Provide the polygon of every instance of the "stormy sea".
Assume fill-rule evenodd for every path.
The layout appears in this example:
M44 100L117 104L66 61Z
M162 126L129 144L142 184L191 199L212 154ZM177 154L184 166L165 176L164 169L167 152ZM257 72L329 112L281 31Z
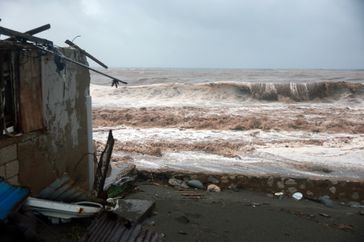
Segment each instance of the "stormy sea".
M126 162L134 164L140 170L160 171L169 170L176 171L254 175L281 175L296 177L362 180L364 176L364 70L294 70L260 69L198 69L112 68L107 73L128 82L128 85L112 88L109 80L97 74L91 74L91 91L93 107L94 138L98 146L102 147L106 140L108 130L112 129L116 140L113 156L115 170Z

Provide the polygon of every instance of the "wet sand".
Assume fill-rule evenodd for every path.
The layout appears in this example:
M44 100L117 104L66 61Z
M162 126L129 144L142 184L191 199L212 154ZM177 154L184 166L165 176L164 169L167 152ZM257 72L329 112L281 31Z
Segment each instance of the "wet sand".
M129 198L150 199L157 201L154 215L145 221L146 225L166 235L165 241L334 241L364 241L364 216L359 214L361 210L337 204L336 208L328 208L320 204L306 200L296 201L289 198L281 200L269 197L265 194L246 191L224 191L220 193L211 193L195 190L194 192L201 195L201 199L192 199L182 195L182 192L164 185L153 185L146 183L139 185L137 192L129 196Z

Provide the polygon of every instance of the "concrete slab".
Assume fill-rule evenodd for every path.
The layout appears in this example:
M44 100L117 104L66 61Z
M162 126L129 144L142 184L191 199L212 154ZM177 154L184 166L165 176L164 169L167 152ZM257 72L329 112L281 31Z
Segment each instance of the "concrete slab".
M130 221L139 223L140 222L144 220L151 212L154 208L156 202L148 200L130 199L118 199L117 202L117 208L114 212L121 216L122 217L129 220Z

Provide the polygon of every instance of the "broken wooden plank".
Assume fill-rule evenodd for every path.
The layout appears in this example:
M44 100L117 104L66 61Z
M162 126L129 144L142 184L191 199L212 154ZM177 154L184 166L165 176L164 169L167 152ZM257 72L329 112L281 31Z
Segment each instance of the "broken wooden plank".
M15 37L13 38L25 40L41 44L48 46L53 46L53 42L46 39L35 37L31 35L22 33L17 31L16 31L6 28L0 26L0 34L6 35L10 37Z
M71 41L70 40L66 40L65 43L74 48L80 51L80 52L88 57L106 69L108 69L108 66L107 66L96 58L83 49L79 47L79 46L75 44Z
M109 166L113 149L114 143L115 142L112 133L110 129L107 142L104 150L101 155L100 160L99 160L96 172L94 184L94 191L96 192L96 196L100 198L104 195L104 188L105 180L107 176Z
M25 133L38 130L42 130L44 127L43 113L42 96L42 90L41 67L41 63L39 58L34 58L33 61L29 61L30 55L27 51L27 53L21 52L19 56L20 63L23 63L19 67L19 80L20 89L19 87L20 96L19 94L20 104L20 118L21 130ZM34 50L32 54L34 56L38 53Z
M24 33L24 34L33 35L37 34L46 30L50 29L51 25L49 24L45 24L47 25L43 25L39 27L29 30L25 32ZM16 38L12 37L6 39L4 40L11 41L16 40Z

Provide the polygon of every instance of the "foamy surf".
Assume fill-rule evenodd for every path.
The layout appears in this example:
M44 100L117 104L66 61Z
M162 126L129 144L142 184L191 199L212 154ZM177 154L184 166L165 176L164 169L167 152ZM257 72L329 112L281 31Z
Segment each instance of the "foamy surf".
M134 163L141 170L174 170L188 172L221 173L288 176L321 179L345 179L358 181L364 179L363 161L364 139L364 71L303 71L299 73L292 71L253 71L221 70L195 72L186 70L146 70L137 69L125 71L131 85L115 89L96 81L91 87L93 101L95 136L100 148L105 138L104 129L114 128L117 142L114 154L116 160L127 160ZM119 70L112 70L116 73L123 73ZM308 77L313 80L307 82Z

